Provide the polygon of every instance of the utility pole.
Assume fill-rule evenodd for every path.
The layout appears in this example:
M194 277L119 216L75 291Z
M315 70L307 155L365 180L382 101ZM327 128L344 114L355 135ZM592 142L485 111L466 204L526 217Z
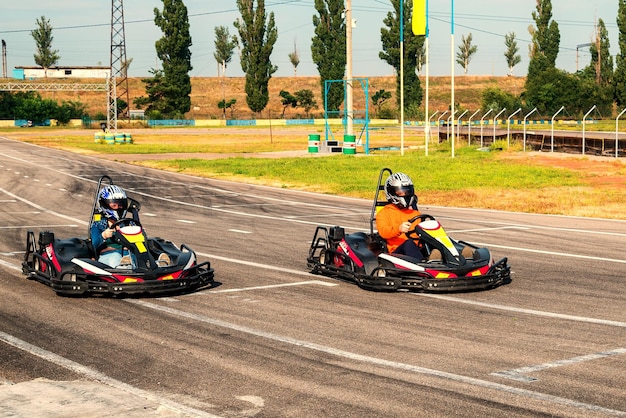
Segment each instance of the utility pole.
M576 72L578 72L579 68L579 49L585 47L589 47L593 45L592 43L584 43L582 44L578 44L576 47Z
M353 25L351 4L351 0L346 0L345 13L346 41L346 103L345 107L346 117L346 135L353 135L353 105L352 66L352 31Z
M6 43L4 39L2 41L2 76L3 78L7 78L7 72L6 53Z
M117 120L118 112L117 108L118 100L123 100L127 105L125 115L130 121L130 106L127 75L129 63L126 56L124 23L123 0L112 0L111 15L111 31L110 76L108 94L108 128L113 131L117 131Z

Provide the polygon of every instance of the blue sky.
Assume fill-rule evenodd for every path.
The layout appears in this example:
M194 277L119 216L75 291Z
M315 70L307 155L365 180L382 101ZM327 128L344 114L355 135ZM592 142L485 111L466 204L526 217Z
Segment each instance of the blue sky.
M109 65L111 2L107 0L66 0L59 2L44 0L4 0L0 17L0 36L7 44L7 66L9 78L15 66L34 66L35 43L30 33L36 26L36 19L45 15L53 27L53 48L59 50L61 66ZM514 75L525 75L528 64L529 26L534 24L531 14L536 8L536 0L455 0L454 5L454 55L458 50L462 37L471 34L478 49L469 66L468 75L506 75L508 71L504 55L504 35L515 32L522 61L514 69ZM557 67L573 72L582 67L589 63L588 48L580 48L577 55L577 45L591 42L594 35L594 25L598 17L604 21L609 33L612 55L618 54L617 1L601 0L553 0L553 19L560 25L561 41ZM300 57L298 75L317 76L316 67L311 58L310 41L313 35L312 17L315 13L313 0L265 0L267 12L274 12L279 35L271 60L279 69L273 76L293 76L293 68L287 56L296 48ZM214 57L214 27L227 26L233 36L238 33L232 24L239 15L235 0L186 0L192 35L192 76L204 77L217 75L217 66ZM380 32L386 14L393 9L389 0L353 0L353 18L358 22L353 31L353 76L358 77L393 75L392 68L377 57L381 49ZM127 57L132 59L129 76L148 76L150 69L159 66L153 45L162 34L154 24L154 7L162 9L162 0L127 0L124 4L124 14ZM430 75L445 76L451 73L451 0L429 0L430 54ZM227 76L242 76L238 55L234 57L227 70ZM463 75L463 69L454 63L455 75Z

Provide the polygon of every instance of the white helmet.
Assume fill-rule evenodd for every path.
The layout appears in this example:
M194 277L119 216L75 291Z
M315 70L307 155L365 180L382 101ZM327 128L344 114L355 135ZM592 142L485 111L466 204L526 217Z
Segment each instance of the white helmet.
M386 181L384 187L385 194L388 201L402 208L416 207L418 199L414 192L414 184L409 176L400 172L396 172L389 176Z

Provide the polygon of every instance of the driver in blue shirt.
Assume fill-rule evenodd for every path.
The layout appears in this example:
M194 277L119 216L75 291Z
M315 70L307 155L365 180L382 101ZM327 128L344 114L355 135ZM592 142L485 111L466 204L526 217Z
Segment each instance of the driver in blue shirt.
M98 261L108 265L114 268L119 266L123 257L129 253L124 253L121 244L115 242L112 238L115 232L112 228L115 223L126 216L128 208L128 199L126 194L123 189L116 185L108 185L103 187L99 193L99 197L98 201L99 207L97 209L102 218L93 222L90 228L90 236L92 245L98 257ZM133 219L137 218L135 210L133 212Z

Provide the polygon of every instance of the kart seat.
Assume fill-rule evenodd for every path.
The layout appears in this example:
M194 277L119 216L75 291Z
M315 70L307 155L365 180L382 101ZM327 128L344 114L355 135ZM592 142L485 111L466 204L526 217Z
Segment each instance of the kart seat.
M376 255L388 252L386 240L381 237L376 231L375 233L371 234L370 239L368 243L369 250Z

